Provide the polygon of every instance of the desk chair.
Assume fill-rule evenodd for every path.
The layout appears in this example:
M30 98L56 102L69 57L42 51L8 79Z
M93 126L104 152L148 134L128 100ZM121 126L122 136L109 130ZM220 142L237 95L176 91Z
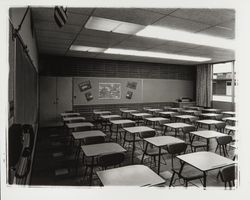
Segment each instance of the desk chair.
M106 170L109 167L118 165L120 166L123 161L124 161L125 157L124 153L112 153L114 154L109 154L103 155L98 158L98 167L99 165L102 169Z
M226 123L225 122L221 122L221 123L215 125L216 131L223 133L224 133L226 125Z
M165 127L164 129L164 124L166 124L170 122L170 119L165 119L167 120L163 120L159 121L159 125L161 129L161 134L164 135L165 135L165 130L164 132Z
M184 169L186 168L182 169L174 168L173 164L173 160L176 155L185 154L186 148L187 148L187 144L185 143L178 143L176 144L172 144L167 147L168 153L171 154L171 161L172 171L173 173L170 182L169 187L171 187L172 186L175 174L177 174L179 178L184 180L184 186L187 187L189 182L193 180L200 179L200 181L203 177L203 174L198 170L196 170L188 171ZM164 176L163 177L164 179Z
M93 136L95 137L90 137L84 138L84 144L87 145L97 144L104 143L105 141L105 137L101 136ZM91 168L91 159L88 159L83 156L82 161L83 165L85 165L85 168L84 177L86 177L88 169ZM94 165L93 165L94 167L98 166L98 162L96 158L94 161Z
M228 183L231 190L232 185L233 186L235 186L235 182L236 166L234 165L230 165L232 166L223 167L222 170L221 168L219 172L221 179L224 183L225 185L225 189L227 186Z
M196 140L195 141L195 136L192 137L190 133L191 132L198 130L193 126L189 126L191 127L185 127L181 130L183 130L184 137L186 141L186 136L188 133L189 139L188 146L189 144L192 152L196 152L196 149L201 148L206 148L207 146L207 145L204 141Z
M217 152L218 147L220 151L220 156L221 154L221 149L222 147L224 157L227 157L228 155L227 149L227 145L231 143L233 141L232 136L226 135L224 136L218 137L216 138L217 144L217 146L215 152Z
M159 156L159 149L157 148L152 147L152 145L148 150L148 144L149 144L147 141L146 146L143 153L141 161L141 164L143 164L144 157L145 155L148 156L153 157L155 166L156 164L156 157ZM143 139L153 137L157 134L156 133L155 131L144 131L146 132L141 132L140 134L140 138ZM168 153L166 150L162 148L161 152L161 156ZM143 141L144 143L144 140ZM144 147L144 144L143 145Z
M129 145L130 147L131 142L132 144L134 140L132 135L129 133L128 134L125 130L124 132L120 131L120 134L124 133L123 134L123 147L125 147L126 141ZM125 123L127 124L122 124L122 129L125 128L130 127L134 127L135 125L135 123ZM136 134L135 141L135 142L139 142L141 140Z

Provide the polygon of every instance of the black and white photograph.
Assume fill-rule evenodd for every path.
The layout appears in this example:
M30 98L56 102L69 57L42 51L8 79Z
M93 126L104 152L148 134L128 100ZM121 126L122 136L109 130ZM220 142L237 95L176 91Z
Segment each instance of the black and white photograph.
M85 191L96 193L107 192L116 188L135 189L138 196L146 191L154 190L152 198L166 198L162 194L178 199L182 192L200 191L205 197L207 193L222 192L229 196L233 193L230 199L250 185L250 181L244 179L246 160L242 154L248 154L242 144L248 141L242 136L249 133L243 128L244 122L243 115L246 111L240 102L248 100L240 95L245 82L240 78L244 67L240 58L241 46L237 43L246 33L239 31L242 17L235 4L216 7L204 6L139 6L133 7L127 6L86 6L79 4L57 4L39 5L35 4L19 5L7 4L2 8L5 12L6 37L6 58L4 63L7 73L4 106L6 122L2 125L5 130L1 145L3 150L1 165L3 179L0 184L8 190L20 186L25 188L48 189L69 191L73 189L84 196ZM81 93L81 103L77 98ZM178 192L178 198L173 197ZM120 199L112 197L108 199Z

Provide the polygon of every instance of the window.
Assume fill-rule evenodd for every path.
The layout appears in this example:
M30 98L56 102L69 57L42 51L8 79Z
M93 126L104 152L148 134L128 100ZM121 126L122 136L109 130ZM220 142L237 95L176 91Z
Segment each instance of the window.
M213 100L216 101L234 102L234 93L236 84L235 80L234 63L232 62L228 62L226 63L214 64L213 67L213 73L212 88ZM234 81L234 85L233 83Z

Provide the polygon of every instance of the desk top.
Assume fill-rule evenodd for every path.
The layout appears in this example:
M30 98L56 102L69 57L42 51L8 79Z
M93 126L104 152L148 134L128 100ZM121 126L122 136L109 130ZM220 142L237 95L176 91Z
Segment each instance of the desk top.
M163 111L163 109L151 108L147 108L149 109L144 109L150 112L158 112Z
M93 113L97 115L108 114L112 113L110 112L112 111L94 111Z
M80 113L61 113L62 118L63 117L74 116L80 116Z
M225 129L233 131L237 131L237 127L235 126L226 125Z
M196 122L206 124L208 125L210 125L222 123L224 122L216 120L211 120L207 119L209 120L199 120Z
M227 117L222 119L224 121L237 121L237 118L235 117Z
M192 126L192 125L184 123L166 123L168 124L164 124L164 126L168 126L168 127L176 129L179 128L189 127Z
M122 116L118 115L101 115L100 117L103 119L108 119L117 117L117 118Z
M190 106L190 108L188 105L188 107L189 109L198 110L198 111L203 109L203 107L194 106Z
M185 119L196 118L196 116L190 115L179 115L177 116L176 117L176 118Z
M172 108L168 108L168 110L171 110L179 112L179 111L183 110L183 108L175 107L170 107Z
M135 121L124 119L120 119L122 120L115 120L109 121L113 124L118 125L129 123L135 123Z
M151 114L147 113L132 113L130 114L136 117L150 116L153 116Z
M89 131L84 131L76 132L72 132L72 134L74 138L75 139L77 140L86 138L87 137L103 136L105 136L107 135L102 132L103 131L97 130L93 130Z
M222 110L218 109L211 108L209 109L204 109L206 108L202 109L202 111L209 112L220 112Z
M184 110L181 112L188 113L196 113L200 111L196 110Z
M63 117L63 121L68 122L66 121L75 120L86 120L86 118L84 117L76 116L74 117Z
M124 113L129 113L138 112L138 110L119 110Z
M151 118L146 118L144 119L152 122L153 122L165 120L169 120L167 118L159 117L149 117Z
M96 171L97 175L101 181L104 186L152 186L164 183L166 181L148 167L144 165L130 165L128 166L120 167L112 169L110 169L102 171Z
M134 126L136 127L131 127L125 128L123 129L130 133L138 133L148 131L153 131L155 130L151 128L146 126Z
M221 113L223 114L230 115L234 115L233 116L237 113L236 112L230 111L225 111L223 112Z
M84 127L89 127L87 126L92 127L94 126L92 123L88 122L80 122L78 123L67 123L66 125L69 129L73 128Z
M99 144L85 145L81 146L81 148L84 153L87 157L100 156L98 155L108 154L124 152L126 151L123 147L116 143L101 143Z
M210 117L215 117L221 115L217 113L202 113L201 116Z
M177 112L169 111L165 111L163 112L159 112L159 114L166 115L176 114L175 113Z
M184 143L186 142L178 138L171 136L157 136L155 137L145 138L144 140L150 143L150 144L154 144L153 145L158 147L165 146L172 144L180 143Z
M177 156L177 158L198 169L202 171L207 171L222 168L222 167L234 164L235 162L230 159L227 158L219 155L215 153L211 152L203 151L199 151L201 152L197 152L181 155Z
M203 130L199 131L190 132L191 134L207 139L214 138L224 136L228 135L226 134L224 134L216 131L210 130Z

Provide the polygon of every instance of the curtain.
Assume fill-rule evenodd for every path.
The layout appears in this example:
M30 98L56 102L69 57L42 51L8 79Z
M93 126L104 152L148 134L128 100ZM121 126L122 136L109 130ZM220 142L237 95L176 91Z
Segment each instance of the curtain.
M211 107L212 93L212 65L210 64L203 64L197 66L197 70L196 89L196 103L198 106L207 107Z

